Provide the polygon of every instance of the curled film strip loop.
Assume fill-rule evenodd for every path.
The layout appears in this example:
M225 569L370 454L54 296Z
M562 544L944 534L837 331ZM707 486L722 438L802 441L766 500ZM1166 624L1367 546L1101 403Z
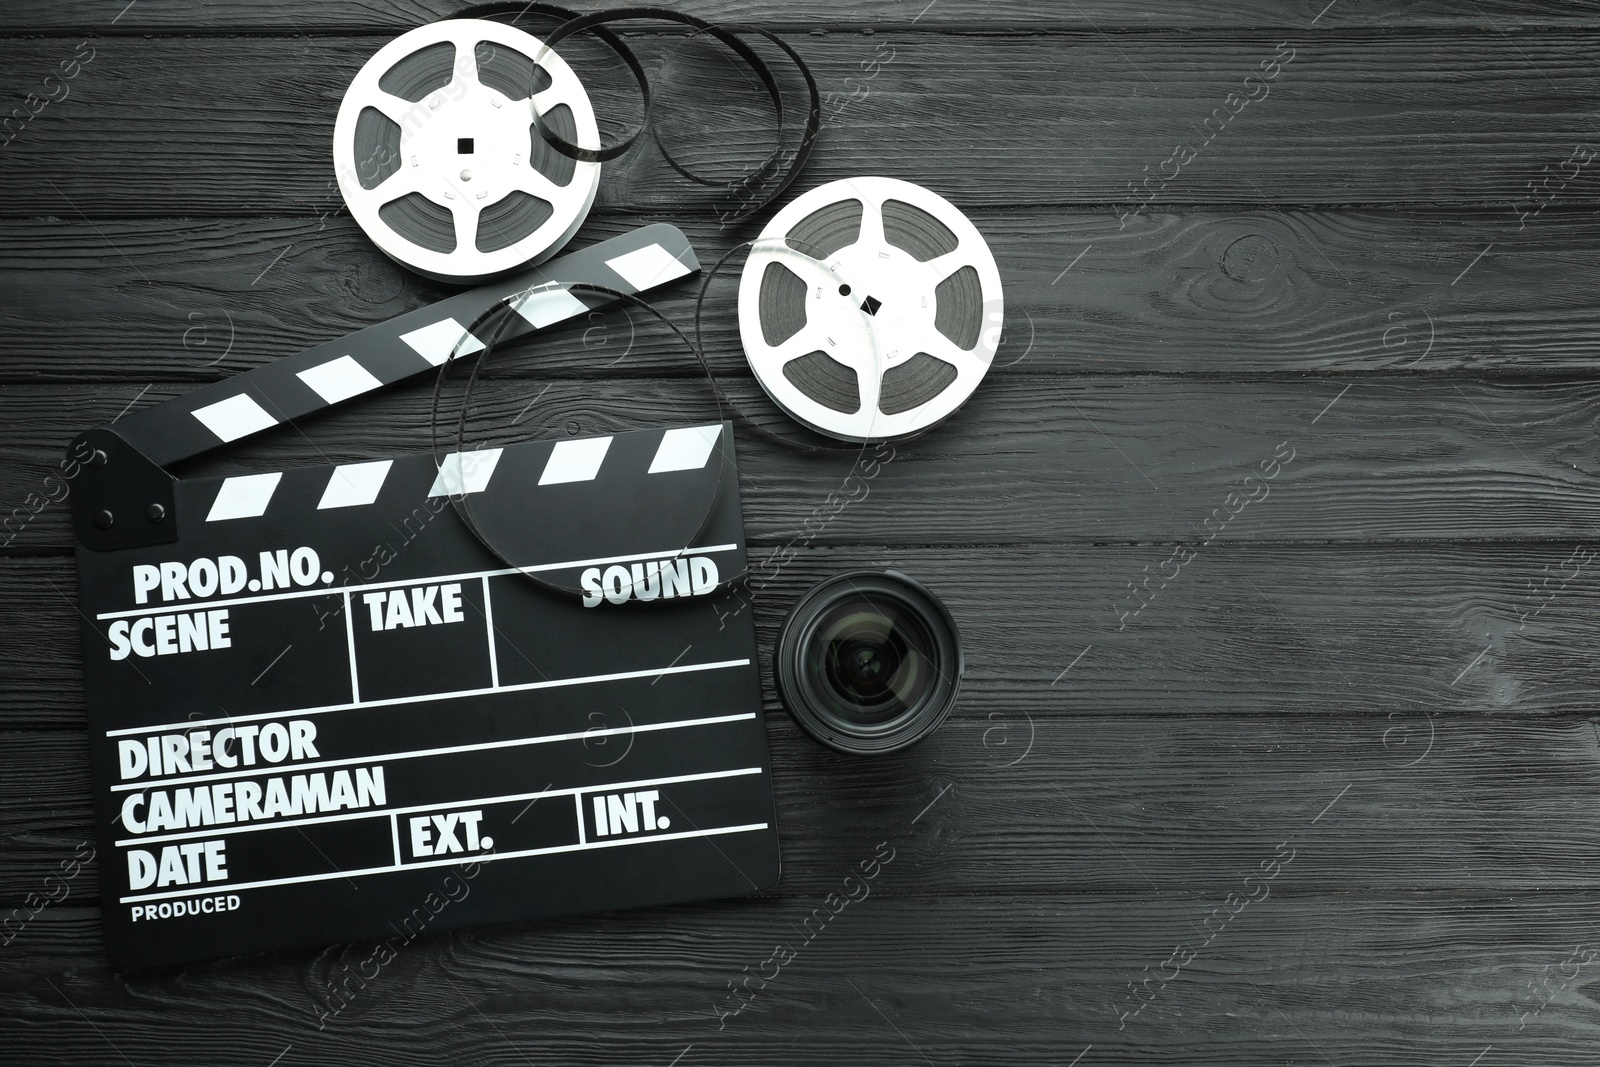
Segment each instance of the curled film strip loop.
M582 283L556 287L540 286L507 298L468 325L444 362L435 381L430 418L430 442L436 466L443 468L447 450L441 448L441 400L451 367L463 354L479 352L466 379L457 413L452 451L460 455L472 451L467 441L474 397L484 370L523 305L556 288L570 298L590 295L640 308L665 324L679 340L693 349L693 342L668 316L636 294L592 284ZM501 564L517 570L528 583L550 594L579 599L587 592L578 585L555 581L529 565L517 549L517 529L506 529L501 517L485 511L474 494L456 491L449 495L453 508L477 541ZM681 546L659 558L672 561L688 556L701 544L716 515L728 469L732 469L731 444L723 430L724 406L718 397L717 439L712 447L712 482L718 487L695 518L679 524L679 532L663 531L664 542ZM747 570L719 577L720 586L744 579Z
M643 6L619 8L571 18L543 37L546 50L577 34L591 30L623 58L638 85L642 102L642 118L636 129L609 146L594 148L575 142L537 113L533 118L536 129L553 150L573 160L598 163L616 159L628 150L648 128L665 161L680 175L698 184L720 189L740 205L723 213L723 222L740 222L765 209L792 184L806 165L821 129L821 93L807 63L782 38L761 28L734 30L667 8ZM702 176L674 157L651 122L654 93L649 79L633 54L621 48L605 27L614 23L641 20L661 21L684 25L727 46L757 77L771 100L777 128L773 151L733 182ZM806 84L807 108L800 139L792 149L787 146L788 122L782 90L770 65L740 37L740 33L758 35L784 53ZM475 17L511 14L513 22L524 13L571 14L548 6L495 3L468 8L464 14Z
M467 434L482 429L480 420L474 418L473 401L484 372L510 326L518 320L518 306L547 292L552 286L540 286L503 299L464 328L435 379L430 418L430 442L436 465L444 465L448 452L465 453L474 450ZM697 340L707 288L703 285L697 297L696 336L691 336L651 303L636 294L583 283L557 287L566 294L580 298L588 294L623 306L639 308L660 321L693 355L711 385L720 424L731 417L754 432L790 451L852 455L858 463L866 446L841 445L824 438L811 443L769 430L763 420L752 417L729 396ZM557 596L580 597L585 591L575 585L564 584L527 567L516 548L516 532L500 529L472 494L456 493L449 497L459 517L490 554L506 567L518 569L532 585ZM720 501L720 492L707 500L704 512L667 534L665 542L679 546L672 559L686 555L704 539ZM838 285L840 275L820 263L821 248L785 248L795 270L818 284ZM451 430L443 396L454 364L464 355L478 354L467 374ZM733 468L732 443L724 433L714 445L716 485L725 485L725 472ZM863 314L853 337L858 352L871 353L876 342ZM732 256L754 244L748 241L727 253L717 267L722 268ZM742 580L749 574L747 569L721 578L724 584Z
M1003 319L997 267L977 231L952 205L923 188L891 179L863 178L829 184L799 199L772 221L765 236L733 247L707 273L696 299L692 337L642 297L592 285L569 285L569 295L593 294L641 309L663 322L694 356L713 389L719 417L731 410L741 424L790 451L861 455L872 441L911 439L929 431L965 401L988 369L1000 340ZM817 444L774 432L731 397L705 354L704 309L712 285L740 252L749 252L740 280L740 335L756 380L779 408L822 437ZM500 341L509 318L484 329L494 314L506 313L533 292L506 301L467 328L436 382L431 431L438 459L440 397L452 362L463 351L477 351L475 338L487 338L463 391L454 434L457 452L466 451L472 400L483 369ZM473 500L454 499L458 514L491 553L511 568L522 566L475 514ZM700 521L687 525L681 543L685 552L706 529L717 501L713 497ZM528 578L548 591L571 596L582 592L525 571ZM732 465L723 439L718 450L718 465Z
M748 63L761 79L771 99L776 127L773 150L766 158L749 167L741 178L729 180L702 175L683 163L668 147L659 121L652 124L652 136L659 152L671 168L687 180L706 187L720 189L725 195L738 201L740 206L722 213L723 222L738 222L749 218L774 202L796 179L808 159L820 130L821 116L819 90L809 68L794 49L781 38L765 30L750 30L784 52L806 84L809 104L801 136L787 167L783 166L788 136L788 123L781 92L767 67L757 59L751 50L737 47L734 42L724 41L737 54ZM702 35L723 40L712 28L696 32L689 40Z
M832 332L865 374L881 373L883 366L879 340L864 309L847 299L851 293L864 288L866 281L847 266L827 264L827 249L792 236L787 239L764 237L738 244L723 255L707 272L696 300L693 331L695 353L720 402L725 403L748 429L788 450L809 453L852 454L859 459L869 441L839 443L839 439L825 435L802 423L809 436L805 440L770 430L766 420L755 418L730 396L705 355L704 318L711 287L741 253L747 253L744 270L759 256L782 265L794 281L801 302L814 293L820 301L835 292L846 300L833 306ZM803 305L799 312L802 317L807 313ZM779 407L794 422L793 415Z
M586 218L599 186L599 163L576 161L551 150L527 116L532 112L546 128L562 128L581 143L599 145L599 131L585 89L570 67L536 38L510 25L485 20L451 19L419 27L387 43L364 64L343 96L335 125L333 153L340 190L353 217L379 248L398 262L428 276L457 283L479 281L546 258L564 246Z
M624 138L608 146L601 145L597 140L592 147L572 142L569 136L556 129L535 111L532 117L534 133L553 151L574 161L598 164L616 159L625 153L650 124L652 97L650 82L643 65L634 52L603 24L589 24L584 26L621 60L631 75L640 93L642 110L638 127ZM534 57L536 65L544 59L543 52L551 51L555 44L576 32L568 27L591 18L565 8L543 3L492 2L469 6L457 17L484 20L505 19L505 24L514 26L529 15L541 15L558 20L557 28L543 37L542 52Z

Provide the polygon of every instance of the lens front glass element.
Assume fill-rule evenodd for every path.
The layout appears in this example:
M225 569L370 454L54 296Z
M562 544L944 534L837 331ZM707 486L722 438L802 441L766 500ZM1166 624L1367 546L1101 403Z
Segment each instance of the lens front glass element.
M921 620L886 598L862 596L835 603L820 617L802 652L806 683L824 709L846 722L865 726L887 723L913 710L926 699L936 680L934 642Z

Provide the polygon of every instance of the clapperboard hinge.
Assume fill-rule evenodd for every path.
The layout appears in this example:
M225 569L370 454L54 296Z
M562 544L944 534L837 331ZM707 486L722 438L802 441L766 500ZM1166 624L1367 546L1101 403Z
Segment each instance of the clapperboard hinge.
M569 436L226 476L172 477L175 464L484 350L488 338L511 339L615 302L588 286L633 295L700 270L690 243L674 226L651 225L88 430L74 445L78 591L105 940L118 967L140 968L355 938L747 894L778 880L778 842L753 621L733 606L747 554L730 426L726 421Z
M169 465L438 367L449 359L477 354L485 347L466 327L500 308L508 322L491 321L502 340L510 340L615 302L601 293L571 293L573 285L597 286L633 295L698 272L699 263L685 235L672 225L656 223L299 353L128 416L116 424L87 430L69 447L69 460L79 472L71 503L75 537L86 548L102 551L171 543L179 540Z

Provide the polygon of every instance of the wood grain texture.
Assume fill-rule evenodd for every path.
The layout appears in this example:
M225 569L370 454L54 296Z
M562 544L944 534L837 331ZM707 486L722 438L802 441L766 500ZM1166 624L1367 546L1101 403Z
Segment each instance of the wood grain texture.
M1160 204L1468 204L1505 210L1585 142L1599 139L1591 102L1600 88L1589 35L1554 31L1510 40L1493 30L1460 35L1356 33L1291 41L1294 60L1269 84L1247 89L1245 79L1278 54L1282 34L1166 34L1108 43L1095 32L1002 35L828 34L796 38L835 112L808 170L808 184L870 172L930 181L964 205L1133 204L1135 183L1159 177L1179 142L1196 154L1165 186L1145 186ZM336 106L351 77L385 39L340 35L297 44L292 37L101 38L67 98L44 109L0 155L0 206L6 215L235 215L243 203L264 214L318 215L330 198L329 147ZM696 196L643 154L603 182L600 204L693 213ZM732 112L697 138L698 152L727 165L766 154L765 117L740 121ZM38 41L0 41L0 68L49 73L56 63ZM695 100L746 100L745 76L731 70L696 84ZM596 109L627 123L637 107L632 95L595 85ZM1600 196L1593 165L1560 191L1567 205L1593 205ZM1258 102L1225 106L1228 95L1249 92Z
M1063 5L1033 0L867 0L847 6L813 0L780 3L774 0L684 0L673 8L720 22L804 27L861 25L943 27L1068 26L1108 31L1176 28L1250 30L1278 27L1484 28L1585 27L1600 24L1600 7L1591 0L1486 0L1466 6L1441 0L1394 5L1371 0L1343 0L1330 9L1326 0L1230 0L1208 3L1197 0L1140 0L1134 3L1092 0ZM67 7L38 0L22 0L6 7L5 32L137 33L152 30L171 32L215 28L313 34L366 29L398 33L424 22L456 16L472 5L456 0L365 0L336 4L305 0L204 0L178 5L102 0ZM566 6L585 11L623 5L570 3Z
M778 27L813 64L833 114L803 188L843 175L888 172L931 186L969 211L1001 263L1010 327L995 370L967 407L932 436L907 444L841 509L851 456L801 456L743 426L737 440L763 656L785 608L811 583L850 567L898 566L945 597L966 636L968 673L957 714L924 745L890 760L848 760L806 741L767 692L785 866L782 883L759 898L424 935L374 974L371 942L279 953L139 976L114 975L103 958L93 863L28 919L91 834L79 638L65 507L42 506L0 553L0 1060L31 1064L818 1063L1575 1064L1593 1061L1600 940L1600 718L1593 621L1600 606L1596 493L1598 164L1584 168L1535 216L1528 186L1600 136L1594 56L1600 0L1220 1L865 0L859 4L682 0L695 14ZM461 8L451 0L15 3L0 14L0 67L13 108L86 38L96 58L0 155L0 517L25 515L78 430L445 296L375 252L340 209L327 154L338 97L363 60L401 30ZM656 328L606 315L496 355L471 436L554 437L711 418L717 409L688 356ZM427 448L428 381L195 464L188 475L365 459ZM709 204L643 151L612 165L581 244L654 220L679 222L708 262L755 230L719 227ZM766 134L735 73L711 71L686 88L707 125L695 158L729 167ZM708 339L718 375L763 427L789 432L745 378L725 281L713 290ZM1213 135L1203 124L1283 40L1297 51L1269 92ZM885 840L896 860L814 940L802 925ZM758 973L780 941L801 951L739 1015L728 984ZM1159 172L1181 140L1197 154L1136 214L1130 185ZM594 79L596 104L615 122L635 114L626 87ZM1295 852L1263 898L1235 910L1286 842ZM1295 456L1270 482L1244 483L1285 442ZM629 37L648 56L678 41L646 30ZM1196 951L1177 977L1162 978L1180 945ZM796 556L768 579L759 567L792 546ZM687 322L687 287L660 304Z
M1501 891L1543 892L1591 888L1600 858L1600 826L1572 815L1600 804L1600 741L1593 718L1577 716L1516 720L1405 708L1366 715L1106 715L1096 709L1091 686L1064 683L1044 695L996 697L993 686L974 685L960 715L915 752L875 761L844 758L816 747L770 700L768 713L784 860L783 880L767 896L783 898L826 896L850 856L871 856L876 842L893 836L906 854L938 861L907 865L880 889L887 895L1029 899L1049 894L1170 891L1180 896L1224 896L1286 837L1305 846L1295 864L1295 892ZM0 919L38 892L56 895L63 861L86 856L93 841L85 738L70 731L15 731L0 750L0 816L6 828L0 859ZM73 902L97 903L98 866L92 862L70 883ZM930 804L928 813L907 831L906 820Z
M1242 374L1460 371L1498 376L1594 371L1600 364L1600 317L1593 298L1600 276L1592 212L1555 207L1521 226L1515 212L1194 211L1146 215L1125 228L1096 210L973 211L1002 271L1008 327L995 372L1034 374ZM342 212L327 219L162 219L90 222L76 217L0 220L0 289L16 296L1 307L0 381L199 382L216 380L446 297L450 288L405 276ZM547 334L525 347L533 358L494 373L574 376L694 376L700 373L687 349L641 312L620 309ZM719 374L745 374L734 313L738 262L708 292L705 342ZM706 221L683 223L707 268L743 238ZM665 288L650 298L677 322L690 324L698 281ZM575 244L607 239L655 217L609 213L588 222ZM69 360L37 358L67 336L94 338ZM1494 251L1471 262L1492 241Z
M968 670L961 715L981 720L991 710L1011 716L1214 714L1290 715L1419 713L1537 715L1589 712L1600 683L1600 661L1582 652L1600 601L1600 562L1584 563L1572 544L1504 545L1282 546L1218 543L1202 548L1165 589L1160 583L1172 546L808 547L796 537L794 558L779 566L772 547L753 551L752 602L763 650L769 650L784 612L811 584L846 569L893 567L924 578L946 599L965 635ZM80 640L70 559L0 560L7 598L0 610L0 711L8 728L82 726ZM1143 609L1128 587L1154 574Z
M1420 377L1193 380L1144 377L1068 380L1027 377L1022 367L993 375L966 406L932 435L897 446L859 503L840 509L817 538L831 544L1140 543L1201 542L1211 534L1226 541L1408 541L1446 538L1577 541L1593 535L1597 520L1595 421L1600 385L1554 378L1507 381ZM467 440L476 443L607 432L717 418L716 400L704 379L554 380L483 383L474 396ZM189 467L187 474L216 474L363 460L428 449L433 384L421 382L287 428ZM0 394L0 458L0 499L27 512L77 432L115 416L132 402L151 404L175 390L126 386L14 386ZM862 496L849 479L857 454L808 455L745 429L738 436L746 530L755 545L781 544L840 489ZM9 550L63 550L70 544L65 507L46 506L18 533ZM778 435L794 431L749 381L723 379L738 403ZM1295 457L1265 490L1246 483L1280 450ZM1241 493L1271 496L1241 509Z
M1588 1063L1599 1016L1593 1000L1593 893L1499 894L1466 899L1446 894L1288 896L1299 857L1277 879L1279 892L1245 908L1171 981L1119 1032L1119 1013L1138 1003L1127 987L1159 973L1177 944L1200 945L1202 923L1221 899L1178 892L1068 895L1038 899L869 897L846 908L807 943L796 930L820 900L719 903L424 936L375 969L371 943L193 967L176 974L118 979L99 957L94 913L70 908L36 918L30 953L50 983L20 969L16 953L0 957L0 975L10 1004L0 1034L33 1050L31 1063L143 1062L198 1056L216 1064L435 1063L690 1064L1067 1063L1093 1045L1082 1063L1319 1064L1466 1064L1493 1044L1510 1064ZM756 974L780 943L796 954L721 1030L717 1010L730 1011L728 984ZM939 858L899 853L876 881L884 886ZM906 934L931 925L944 931L936 945Z

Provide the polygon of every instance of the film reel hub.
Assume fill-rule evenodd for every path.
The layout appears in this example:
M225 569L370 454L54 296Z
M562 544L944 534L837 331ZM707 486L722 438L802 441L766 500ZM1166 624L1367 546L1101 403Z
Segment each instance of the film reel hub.
M560 133L584 146L599 145L599 133L587 94L571 68L533 36L506 24L459 18L422 26L386 44L361 68L341 102L335 126L333 154L340 190L353 217L379 248L395 260L429 277L462 282L477 282L544 259L560 249L584 221L597 191L601 164L561 156L533 129L534 112Z
M805 194L776 215L756 243L742 275L739 302L741 336L752 371L772 399L789 414L818 433L853 442L901 438L919 433L947 417L969 397L987 371L999 342L1003 311L998 269L979 232L952 204L928 190L894 178L868 177L836 181Z
M459 194L464 201L497 201L516 188L546 192L544 176L530 170L524 151L506 151L504 146L515 144L524 136L526 122L522 111L500 93L471 78L462 78L451 85L452 93L441 89L421 104L413 104L407 118L424 104L431 114L414 126L402 123L400 148L402 188L418 191L434 201L451 201ZM455 215L457 223L471 223L469 212ZM475 233L457 233L458 242L474 240Z
M936 269L929 269L902 250L882 241L881 234L871 237L864 233L862 239L836 253L832 261L835 272L843 279L856 279L855 283L841 281L841 294L863 317L879 343L874 346L884 370L911 359L916 349L940 343L931 336L936 285L940 279ZM862 405L867 406L875 398L864 394ZM876 383L863 381L864 393ZM839 353L835 356L849 358L853 353ZM871 224L871 218L863 218L864 226Z

